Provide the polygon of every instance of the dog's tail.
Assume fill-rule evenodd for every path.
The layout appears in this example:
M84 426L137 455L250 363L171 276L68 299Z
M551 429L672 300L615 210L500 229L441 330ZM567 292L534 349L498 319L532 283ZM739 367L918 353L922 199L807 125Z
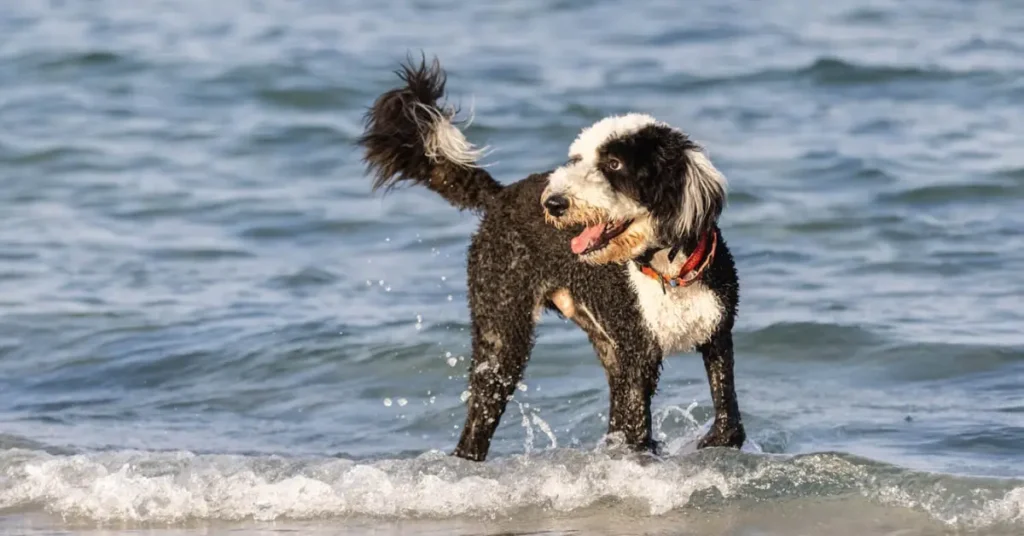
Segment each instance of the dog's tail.
M406 85L386 92L379 97L365 116L365 130L358 142L364 149L364 161L374 176L373 191L381 188L390 189L404 181L422 185L439 194L455 207L484 213L491 201L502 189L501 184L476 164L483 151L472 145L453 123L454 110L438 104L443 95L447 76L436 59L428 66L424 58L417 67L411 61L396 72Z

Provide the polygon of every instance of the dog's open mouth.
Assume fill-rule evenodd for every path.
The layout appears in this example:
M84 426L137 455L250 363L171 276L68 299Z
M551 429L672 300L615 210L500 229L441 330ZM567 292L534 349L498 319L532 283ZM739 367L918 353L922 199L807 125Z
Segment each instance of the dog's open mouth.
M623 233L629 226L633 220L622 220L615 222L603 223L586 227L583 231L571 240L571 248L574 253L578 255L584 255L601 249L605 247L614 239Z

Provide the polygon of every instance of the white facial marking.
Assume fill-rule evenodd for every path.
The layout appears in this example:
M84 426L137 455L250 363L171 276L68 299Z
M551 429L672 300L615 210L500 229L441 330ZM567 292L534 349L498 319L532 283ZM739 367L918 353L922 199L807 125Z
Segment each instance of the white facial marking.
M582 130L569 149L569 157L580 156L586 162L589 158L592 163L596 160L598 149L610 140L623 137L637 132L645 127L664 124L649 115L643 114L632 113L623 115L607 117Z
M607 117L582 130L569 149L569 158L578 158L578 161L567 164L555 170L549 178L549 184L545 196L555 193L566 195L593 208L600 209L607 213L607 217L613 220L622 220L634 218L646 214L646 209L628 197L613 190L601 171L597 168L598 150L610 140L627 136L651 125L663 125L658 121L649 115L632 113L624 115Z
M646 209L628 197L614 190L605 178L601 172L584 162L580 162L558 168L549 178L548 192L544 195L551 193L560 193L590 207L602 210L610 220L622 220L634 218L647 213Z
M642 273L633 263L628 263L628 273L631 285L636 293L642 315L647 326L655 336L666 355L675 352L687 352L708 341L724 317L724 307L716 295L700 280L685 287L669 287L664 290L660 282Z

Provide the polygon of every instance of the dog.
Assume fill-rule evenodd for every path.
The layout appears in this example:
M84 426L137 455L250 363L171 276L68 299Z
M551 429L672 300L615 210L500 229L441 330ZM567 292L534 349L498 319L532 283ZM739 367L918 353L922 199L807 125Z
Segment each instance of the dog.
M634 452L658 453L652 434L651 401L657 387L663 359L670 353L698 350L703 358L714 408L714 422L697 447L741 447L746 437L736 396L732 334L739 298L738 273L717 222L726 202L726 180L698 145L685 133L650 116L636 113L607 117L582 130L570 146L565 164L504 186L478 164L484 150L470 143L454 121L456 110L443 104L447 75L435 57L428 65L425 57L418 62L406 61L396 72L403 84L380 95L364 117L364 131L358 139L374 192L406 184L425 186L459 209L474 212L482 218L468 248L468 303L472 326L472 350L466 420L453 455L473 461L485 461L493 435L523 373L534 344L535 326L545 310L572 320L587 334L605 371L610 389L609 437L617 437Z

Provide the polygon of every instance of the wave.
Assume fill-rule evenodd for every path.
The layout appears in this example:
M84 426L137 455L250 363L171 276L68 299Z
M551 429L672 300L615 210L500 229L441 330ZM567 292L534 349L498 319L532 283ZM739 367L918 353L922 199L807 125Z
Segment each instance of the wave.
M739 332L736 337L738 348L743 351L791 361L834 361L855 360L860 363L874 361L886 363L888 374L906 381L953 378L966 374L987 372L1024 362L1024 347L1011 344L972 344L956 342L907 341L890 338L867 324L840 324L824 322L784 322L773 323L747 332ZM873 273L893 269L892 263L870 263L863 270ZM906 367L908 376L902 376L902 367Z
M137 56L104 49L70 51L64 52L60 51L32 52L11 58L15 63L30 69L37 69L46 74L63 73L96 74L121 75L134 74L154 66Z
M974 528L1002 525L1024 525L1024 482L917 473L839 453L828 452L785 456L717 449L677 454L655 459L625 455L612 445L586 451L556 448L532 454L500 458L484 463L467 462L434 450L411 458L361 461L337 458L305 458L136 451L53 454L34 449L12 448L0 454L0 511L45 512L69 519L103 522L180 523L201 520L243 521L302 520L359 516L381 519L445 519L466 516L496 519L531 509L564 516L594 506L655 517L696 508L705 509L737 503L850 497L885 506L923 512L936 521L953 527Z
M895 193L878 195L877 199L882 202L912 206L932 207L938 204L948 203L953 204L976 203L981 204L1024 197L1024 189L1017 185L1010 185L975 183L949 184L923 186Z
M832 57L824 57L816 60L809 66L794 73L804 76L821 85L871 84L904 81L942 81L956 78L962 74L938 68L926 68L910 66L864 65Z
M855 349L877 345L882 341L880 337L865 327L816 322L777 322L747 333L737 334L737 342L740 350L772 355L785 355L787 360L807 360L811 361L828 360L843 360L852 358ZM793 341L799 341L800 345L794 345Z
M959 80L995 77L999 76L997 72L984 70L970 70L960 71L931 66L865 64L832 57L820 57L805 65L786 68L772 68L713 77L705 77L689 73L677 73L654 81L642 82L625 82L622 87L629 88L635 87L661 90L671 89L680 90L707 90L713 88L744 85L748 86L763 83L808 83L814 86L857 86L902 83L941 83Z

